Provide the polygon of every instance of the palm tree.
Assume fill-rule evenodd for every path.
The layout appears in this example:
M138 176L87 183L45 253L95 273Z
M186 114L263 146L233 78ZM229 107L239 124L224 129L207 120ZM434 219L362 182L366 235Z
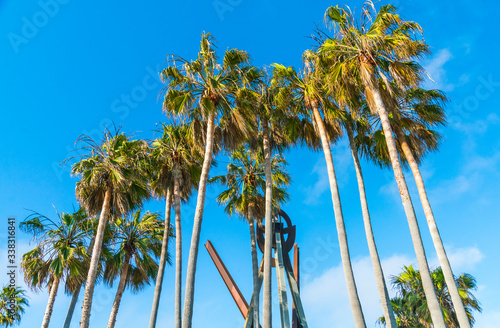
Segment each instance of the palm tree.
M147 212L142 215L139 209L128 218L116 218L113 225L114 235L114 239L117 244L116 251L107 263L104 275L105 281L112 285L116 276L119 276L119 283L107 327L114 328L118 311L125 288L129 285L133 292L138 292L153 281L157 274L158 266L154 260L161 255L163 231L165 229L170 230L169 227L164 227L162 222L159 218L159 214ZM167 253L167 260L169 263L169 257Z
M425 296L423 292L420 272L411 266L404 266L404 271L400 274L392 278L392 284L397 293L397 297L391 300L396 310L399 327L432 327L432 321L426 303ZM442 311L448 328L458 328L459 324L456 312L452 303L450 291L445 280L443 272L441 268L436 268L431 274ZM468 320L472 326L476 322L472 312L475 310L481 312L482 310L478 301L472 293L477 287L475 278L469 274L465 273L453 279L458 287L461 297L461 301L465 306ZM384 324L382 317L379 321Z
M366 237L377 284L379 295L384 313L385 322L387 323L387 327L393 328L397 327L394 314L388 292L380 259L378 252L372 227L365 187L358 151L353 130L354 131L361 131L361 137L363 134L367 127L366 121L361 117L356 117L354 112L351 112L345 121L345 129L347 134L355 168L359 192Z
M464 307L458 288L455 284L454 277L437 225L427 194L423 179L419 167L420 157L430 150L436 150L440 137L439 133L432 129L445 123L445 117L443 105L448 99L440 90L426 90L419 88L413 88L408 90L400 97L396 97L396 106L394 118L391 123L403 152L404 156L408 163L414 176L426 219L446 283L449 287L449 292L460 321L465 320L463 311Z
M72 166L72 175L76 175L81 177L76 186L76 198L90 216L100 213L98 226L86 283L82 311L81 328L88 328L89 324L93 293L95 285L106 225L110 216L116 217L127 213L132 210L141 206L144 200L150 197L145 181L146 173L142 166L145 142L137 140L132 141L124 134L117 131L113 133L106 129L101 144L97 144L94 140L87 136L82 136L77 139L77 143L83 144L81 149L87 153L81 157L79 161Z
M68 287L68 280L67 278L66 288L72 295L70 303L63 326L63 328L70 328L73 316L81 289L89 270L90 259L95 241L95 237L98 226L98 220L93 217L87 217L84 209L80 208L77 212L73 213L82 229L87 234L87 238L90 239L89 245L87 247L87 256L84 263L85 264L84 269L80 274L78 281L71 285L77 286L73 289ZM109 226L109 224L105 230L100 260L98 270L98 277L102 277L104 263L110 256L109 245L112 240L113 236ZM70 277L71 280L77 277Z
M163 136L155 140L152 145L153 147L152 155L157 163L161 163L162 167L158 171L154 184L155 190L160 186L160 190L173 189L173 196L175 209L176 249L175 263L176 267L175 278L175 328L181 328L182 321L181 316L182 258L182 241L181 218L180 203L189 199L196 184L199 180L200 172L201 155L198 150L193 144L191 134L192 128L187 125L169 125L163 124ZM163 278L164 268L166 260L166 249L165 244L169 242L164 239L159 270L155 290L155 296L153 304L153 312L150 321L150 327L156 326L156 315L158 310L159 300ZM170 219L165 220L166 227L170 225Z
M380 118L388 148L390 159L398 186L409 225L414 247L422 277L423 285L435 327L445 328L445 322L433 286L416 216L401 165L389 119L389 115L383 100L378 79L382 80L385 88L391 91L390 78L403 88L415 86L422 80L423 68L413 60L419 58L428 52L428 47L423 40L417 38L422 32L421 28L416 22L403 21L396 12L396 8L391 5L382 6L377 13L373 4L370 0L364 5L360 24L358 24L349 8L329 7L325 14L325 18L332 22L336 37L327 39L320 47L320 52L329 58L331 64L329 71L330 78L335 81L350 80L355 80L362 86L367 101L373 112L377 113ZM462 328L469 326L464 324Z
M243 86L239 89L237 100L242 107L247 108L253 115L254 124L257 128L253 134L249 136L248 141L251 151L261 147L264 160L264 169L266 185L265 192L265 236L272 236L273 218L273 194L274 190L273 185L272 155L273 151L279 153L297 143L306 139L306 131L310 132L310 126L306 123L298 121L296 117L291 116L281 108L277 108L276 101L277 90L272 84L266 73L252 67L243 74ZM264 248L263 301L263 328L270 328L272 324L272 301L271 284L272 238L266 238Z
M21 320L21 316L25 313L25 308L30 305L24 291L20 287L4 286L0 295L0 325L4 327L14 326L15 324L19 324Z
M196 60L189 61L177 56L172 56L168 67L161 72L162 79L166 84L163 106L165 111L174 115L185 115L196 122L195 128L204 132L204 156L200 179L188 264L186 282L186 289L183 314L183 328L191 328L192 322L194 295L194 285L201 227L203 216L206 187L213 156L215 127L216 123L229 125L230 129L222 130L230 134L221 134L222 141L229 144L240 139L248 130L247 121L241 108L234 108L234 93L240 81L240 72L250 58L246 52L235 49L227 50L224 55L222 65L219 65L213 38L210 34L202 33L201 46Z
M264 162L262 150L252 154L250 151L243 148L234 151L231 155L232 162L228 164L226 175L215 176L209 182L218 182L227 188L217 198L218 203L225 206L226 213L230 215L237 215L246 219L249 224L250 235L253 278L253 321L254 328L259 328L259 299L258 272L259 270L256 244L255 225L255 217L259 223L264 216L264 194L266 186ZM284 168L286 162L281 155L273 157L271 164L273 180L273 201L275 207L287 200L289 196L283 188L290 183L290 178Z
M84 279L83 274L87 255L85 246L87 235L82 229L77 215L65 213L58 214L58 221L53 221L46 217L35 212L20 224L20 228L24 231L32 234L37 244L35 248L23 255L21 265L26 283L35 290L40 289L47 284L49 291L49 297L41 328L48 328L59 285L62 279L66 278L66 288L72 292Z
M311 116L319 134L327 166L327 170L329 179L338 237L341 250L341 257L348 290L351 307L353 314L356 328L366 327L366 326L356 286L350 258L347 238L341 205L340 197L330 144L337 136L339 132L335 136L335 131L328 130L325 121L320 112L321 108L324 112L333 110L334 105L325 92L320 81L320 77L317 71L312 71L314 68L308 60L310 53L306 52L305 57L305 64L306 68L301 76L291 67L287 68L281 65L273 64L274 70L273 74L275 83L280 85L281 89L278 100L282 102L288 103L289 99L293 99L296 107L293 111L300 112L306 112Z

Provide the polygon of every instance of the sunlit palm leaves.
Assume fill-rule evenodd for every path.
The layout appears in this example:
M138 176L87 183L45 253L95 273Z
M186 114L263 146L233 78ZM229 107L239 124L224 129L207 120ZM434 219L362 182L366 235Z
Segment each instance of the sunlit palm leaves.
M243 148L233 151L231 158L232 162L228 164L226 175L220 175L209 180L212 182L218 182L227 188L217 198L218 203L225 206L225 212L231 215L239 215L240 217L247 218L248 210L248 206L253 206L255 215L260 222L264 216L264 204L265 182L264 161L262 152L257 152L253 154ZM287 163L281 155L275 155L271 162L273 177L273 200L275 208L284 202L286 202L289 196L284 187L289 185L291 179L285 168Z
M158 266L154 260L160 256L164 225L157 213L153 213L147 212L143 214L138 210L129 216L116 219L112 227L115 250L110 258L106 263L106 267L104 273L104 281L112 286L115 278L120 275L120 271L127 259L130 265L127 275L127 286L134 292L138 292L151 283L156 276ZM169 256L167 261L170 263Z
M0 326L5 327L10 327L20 323L21 318L25 311L25 308L29 306L29 303L25 291L18 287L7 286L2 289L0 296Z
M85 212L80 210L73 214L65 213L58 213L58 219L54 221L35 212L20 224L20 229L27 233L33 234L34 240L37 245L35 248L23 255L21 266L27 284L34 289L41 289L47 284L51 284L54 278L60 279L66 277L66 288L70 293L83 282L86 274L85 269L88 258L86 245L88 245L88 235L83 226L85 218Z
M229 148L233 148L251 131L250 118L244 107L236 106L235 96L243 82L241 78L244 74L248 74L248 66L249 56L246 52L236 49L230 49L225 52L222 63L218 63L219 59L216 53L215 39L208 33L203 33L198 56L195 60L190 61L175 55L168 55L168 67L161 72L161 78L166 85L164 89L163 110L170 115L183 117L191 122L195 140L205 140L207 118L213 114L217 126L216 137Z
M391 300L397 319L399 327L431 327L431 320L422 286L420 272L411 266L404 266L404 271L400 274L392 278L392 282L393 286L397 292L397 296ZM441 268L436 268L431 274L432 278L437 294L439 302L442 308L447 326L451 328L460 328L451 299ZM470 322L474 324L475 320L472 313L475 310L481 312L482 310L478 301L472 293L477 287L475 278L468 274L464 273L455 279ZM384 323L383 317L379 321Z
M79 161L72 166L72 174L81 177L76 186L76 195L78 200L90 215L96 215L101 211L107 187L111 188L112 193L110 211L114 216L124 215L130 211L141 206L143 202L150 197L144 177L144 171L141 166L144 156L145 142L141 140L132 140L123 133L106 131L100 144L88 136L83 135L77 139L77 143L86 154L82 156Z

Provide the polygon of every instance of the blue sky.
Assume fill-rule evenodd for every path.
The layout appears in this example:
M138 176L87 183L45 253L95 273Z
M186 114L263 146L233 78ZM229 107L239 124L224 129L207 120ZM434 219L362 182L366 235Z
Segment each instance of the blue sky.
M151 138L157 122L165 122L157 96L161 87L157 73L163 66L166 53L175 53L187 58L195 57L202 31L214 33L221 51L229 47L247 50L258 66L274 63L299 66L302 52L313 45L310 35L317 24L321 25L324 10L337 2L219 0L198 2L190 1L109 2L60 0L24 1L2 0L0 4L0 48L2 71L0 78L0 147L3 157L0 163L0 216L5 223L8 216L24 219L31 209L54 216L53 205L60 211L69 211L77 205L74 195L75 181L59 163L72 154L74 141L81 133L97 137L104 126L113 122L140 137ZM422 167L432 205L455 272L467 272L476 276L479 287L476 293L484 309L482 314L476 314L478 328L494 327L500 320L500 288L497 282L500 219L498 196L500 154L498 101L500 97L500 69L497 62L499 49L495 23L497 18L494 1L417 1L394 1L405 19L418 21L425 30L425 37L434 52L424 63L432 79L426 86L445 90L451 99L448 109L449 125L441 131L445 137L439 152L426 157ZM290 189L291 200L284 208L297 226L302 264L302 294L307 317L312 327L353 327L343 278L323 155L303 149L296 149L286 154L294 181ZM387 276L399 273L402 266L415 263L409 232L392 173L362 162L377 243ZM375 320L382 313L368 255L351 156L344 140L334 148L334 153L349 241L362 304L369 327L375 327ZM251 295L251 274L248 229L245 223L236 218L228 219L214 201L219 190L212 186L208 191L201 241L211 240L245 295ZM231 328L242 324L242 319L205 249L201 246L196 283L194 326ZM153 287L135 295L126 292L117 320L117 327L144 326L149 319ZM101 327L107 323L115 291L98 285L92 315L92 327ZM173 268L167 269L159 319L163 326L173 326ZM30 294L31 303L21 327L32 328L40 325L48 296L46 292ZM407 174L430 264L436 267L437 261L412 178ZM183 206L184 260L186 264L195 203ZM55 303L51 326L62 325L69 301L61 289ZM29 237L18 232L18 255L29 250ZM152 211L163 211L163 204L153 201L145 207ZM359 9L362 1L339 2ZM0 262L5 269L6 250L2 246ZM80 302L72 326L78 327ZM224 171L225 161L221 159L219 167L213 174ZM6 229L2 228L0 238L5 246ZM276 324L280 314L276 311L274 317Z

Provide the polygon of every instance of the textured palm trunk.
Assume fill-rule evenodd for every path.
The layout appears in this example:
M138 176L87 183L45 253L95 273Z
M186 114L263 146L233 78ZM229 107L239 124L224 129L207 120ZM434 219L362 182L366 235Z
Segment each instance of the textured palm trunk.
M388 149L392 166L408 222L413 244L417 259L419 270L420 270L423 287L432 321L435 328L446 328L445 322L443 316L440 305L437 298L432 280L422 240L418 223L410 195L402 169L397 150L392 130L386 109L377 86L375 85L370 88L375 103L376 109L380 118Z
M79 295L81 287L81 285L77 287L77 288L72 295L72 297L70 303L65 320L64 325L63 323L63 328L69 328L71 324L71 322L74 312Z
M183 314L182 328L191 328L192 324L194 297L195 277L201 229L204 207L207 182L212 160L213 150L213 143L215 119L215 114L211 113L208 117L206 139L205 151L198 191L197 202L193 226L193 230L188 261L185 296Z
M172 202L173 200L170 189L167 190L165 210L165 226L162 243L162 246L156 281L153 301L151 313L150 317L149 328L155 328L157 320L160 298L162 290L164 274L167 260L168 250L169 234L170 230L171 212Z
M93 249L92 254L91 261L87 278L83 301L81 322L80 325L81 328L88 328L89 325L92 301L99 261L101 253L105 229L108 219L110 208L110 204L112 193L112 188L110 184L106 190L105 196L100 216Z
M130 265L130 256L128 253L125 257L124 263L121 271L120 280L113 305L108 323L107 328L114 328L116 321L117 315L121 301L126 285L129 265Z
M251 244L252 269L253 275L253 301L254 299L253 324L254 328L259 328L259 299L258 276L258 270L259 272L258 262L256 242L256 237L254 220L253 207L249 205L248 212L248 218L250 234Z
M264 119L262 120L263 134L264 166L266 183L265 200L265 235L264 258L263 294L263 328L272 328L272 299L271 278L272 242L273 238L272 219L272 179L271 156L268 121Z
M55 300L57 293L60 280L59 278L55 278L53 282L52 287L50 290L49 297L46 309L41 327L42 328L48 328L52 313Z
M182 276L182 234L181 225L180 192L179 179L175 177L174 186L175 210L175 218L176 240L176 246L175 263L176 267L175 274L175 328L181 328L182 324L182 310L181 306Z
M380 299L383 308L385 321L388 328L397 328L397 326L389 295L376 245L369 212L363 176L359 159L355 144L352 130L350 125L347 123L346 128L350 146L352 153L357 179L365 231L369 249L370 255L375 276Z
M420 172L417 161L416 161L412 151L402 133L399 129L395 129L401 144L402 149L407 160L410 166L415 179L420 198L428 224L430 232L444 276L446 284L448 288L459 324L460 328L470 328L470 323L457 287L452 270L435 220L431 206L428 199L423 179Z
M76 305L82 285L81 283L81 285L77 287L77 288L73 294L72 297L65 320L63 327L64 328L70 328L72 319ZM94 234L91 239L87 252L88 254L92 254L93 249L95 242L95 234Z
M317 105L313 104L313 112L315 121L319 131L325 158L332 197L333 206L336 225L343 267L350 303L355 325L356 328L366 328L366 325L358 294L350 259L347 237L343 216L339 191L330 146L323 120L318 109Z

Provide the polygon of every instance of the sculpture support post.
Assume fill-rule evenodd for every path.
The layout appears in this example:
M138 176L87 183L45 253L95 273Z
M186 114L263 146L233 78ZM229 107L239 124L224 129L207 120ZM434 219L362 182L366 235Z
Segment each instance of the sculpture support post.
M284 211L279 210L280 219L273 222L275 234L268 237L273 239L273 248L275 248L275 258L272 259L271 266L276 267L277 274L282 328L308 328L300 297L299 285L300 277L299 254L299 248L295 242L296 227L292 224L290 219ZM254 302L253 295L249 306L215 249L209 240L205 245L215 265L245 320L244 328L252 328ZM290 326L290 321L286 287L286 277L291 291L293 302L292 324ZM262 253L264 245L264 226L257 225L257 243ZM262 286L264 262L262 258L257 281L259 292ZM289 255L292 248L294 249L293 260L293 268ZM281 219L284 219L284 224Z
M297 281L297 286L300 293L300 281L299 254L299 248L296 242L294 245L294 261L293 268L295 280ZM292 328L303 328L299 325L298 320L297 311L296 309L295 302L293 302L292 323Z

